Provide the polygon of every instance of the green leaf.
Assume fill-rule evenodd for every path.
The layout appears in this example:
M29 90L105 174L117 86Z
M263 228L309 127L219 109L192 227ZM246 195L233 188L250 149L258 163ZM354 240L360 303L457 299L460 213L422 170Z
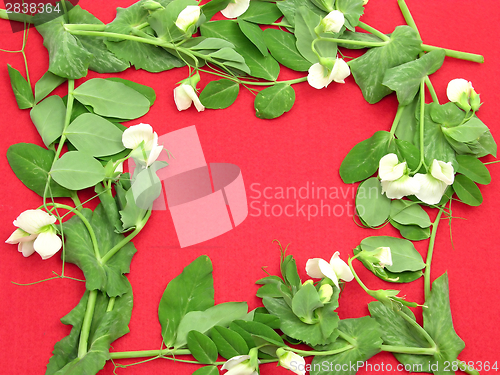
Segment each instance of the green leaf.
M237 22L229 20L224 20L220 21L213 21L205 23L200 26L201 35L206 37L223 39L233 44L236 52L244 58L246 64L250 70L250 74L254 77L274 81L277 79L280 70L278 62L271 56L263 56L259 50L253 44L242 32L238 26Z
M419 95L417 95L412 102L408 105L404 107L400 120L399 124L396 130L395 134L399 140L406 141L415 145L415 135L417 131L418 127L416 115L416 110L420 103Z
M320 300L318 292L315 287L311 284L307 284L301 287L293 297L292 302L292 310L295 315L302 321L306 323L311 324L315 322L314 311L319 308L324 306Z
M10 79L11 84L16 100L17 104L20 109L25 109L33 107L35 104L33 93L29 84L25 78L21 74L18 70L14 68L8 63L8 72Z
M302 56L297 49L296 44L296 40L293 34L275 29L269 28L264 30L264 34L263 35L266 45L274 58L283 65L295 71L307 71L312 64Z
M49 71L56 75L64 78L73 79L81 78L87 75L88 68L93 58L93 56L82 44L77 38L64 29L64 23L65 25L64 14L49 21L40 23L36 27L37 31L43 36L44 40L43 44L47 49L49 53ZM35 18L39 15L43 16L43 13L38 13Z
M203 334L195 330L191 330L187 335L187 342L188 348L195 359L199 362L203 364L211 364L215 363L218 357L218 353L217 348L215 344L210 338Z
M135 90L121 83L98 78L94 78L85 82L74 90L75 99L84 104L92 106L95 113L99 115L119 118L124 119L134 119L140 117L149 111L150 103L146 97Z
M367 360L380 352L382 343L381 335L382 331L380 326L374 318L366 317L352 319L344 319L339 322L339 330L351 337L355 340L355 346L344 351L338 354L326 356L322 355L315 356L311 364L311 368L310 375L331 375L330 369L335 369L335 374L342 375L353 375L357 373L358 367L353 365ZM347 348L350 344L343 339L339 338L331 345L328 345L328 350Z
M478 183L488 185L491 181L491 176L488 170L484 164L479 160L473 156L463 155L457 155L457 161L459 165L459 168L457 172L462 174L466 176L472 180Z
M337 313L333 311L337 306L334 304L329 304L322 308L316 310L316 314L318 322L314 324L307 324L301 321L293 312L286 302L281 298L276 298L264 297L263 304L270 313L276 316L280 319L280 330L287 335L295 339L306 342L313 346L327 344L337 337L333 334L338 325L339 319Z
M316 63L319 62L318 56L313 52L311 46L313 41L318 37L316 34L315 29L321 21L321 17L306 6L302 6L297 9L295 20L295 36L297 40L296 45L298 50L302 56L312 63ZM337 44L327 41L319 41L315 43L315 48L321 57L337 58Z
M280 327L280 322L279 318L273 315L269 314L266 309L266 313L257 313L257 311L254 315L254 321L265 324L266 325L273 329L279 329Z
M458 125L462 123L466 114L453 103L449 102L440 106L436 104L431 107L430 115L433 121L446 127L453 127Z
M79 338L86 310L89 292L86 292L78 304L71 312L61 319L62 323L73 326L69 335L55 344L53 354L47 366L46 375L58 374L63 375L84 375L99 372L110 358L109 349L112 342L129 332L128 326L131 316L133 302L132 289L127 280L127 291L123 296L116 298L112 311L107 311L109 298L101 293L97 295L89 337L89 346L88 351L82 358L78 357Z
M209 331L215 326L220 326L225 327L229 326L232 321L242 319L245 317L248 311L248 306L246 302L228 302L226 303L219 304L202 311L192 311L183 316L178 326L176 340L174 346L176 348L183 347L186 343L188 332L193 331L197 331L203 333L203 334Z
M454 181L453 185L452 185L459 199L464 203L471 206L478 206L482 203L483 199L482 195L479 188L477 186L470 178L464 175L457 174Z
M219 353L223 358L229 359L235 356L248 354L248 347L244 339L236 332L224 327L218 326L212 328L210 336L216 345Z
M110 122L101 117L94 114L83 114L76 118L68 127L65 133L70 142L80 151L96 157L116 154L125 149L122 142L122 136L123 132Z
M219 80L210 82L203 90L200 95L200 100L206 108L217 109L221 109L226 108L233 104L237 97L239 92L239 84L235 81L224 79Z
M399 230L401 235L405 238L412 241L418 241L430 238L430 227L422 228L416 225L403 225L396 222L390 219L390 222L395 228Z
M62 134L64 128L66 113L66 107L60 97L55 95L49 97L33 107L33 108L30 112L30 116L44 143L47 147L59 138Z
M197 37L199 38L192 39L190 40L195 41L200 40L200 42L190 47L191 50L218 50L224 48L230 48L234 49L234 45L231 43L225 40L217 38L213 38Z
M356 197L356 211L365 224L371 227L376 227L384 223L387 219L391 210L391 200L382 194L382 189L380 181L375 176L365 181L358 186Z
M238 17L239 20L243 20L257 24L273 24L276 20L282 16L281 12L278 8L275 3L265 2L255 2L250 2L250 6L242 15Z
M410 241L398 238L386 236L371 236L373 237L368 237L361 241L360 245L362 250L368 251L372 251L380 247L388 247L391 249L392 261L393 262L392 266L385 265L385 268L391 272L397 273L405 271L417 271L423 269L425 266L421 256Z
M207 256L200 256L187 266L184 269L181 274L176 277L167 285L160 302L158 311L159 319L162 329L162 334L164 342L167 348L172 347L176 340L177 330L182 319L189 311L203 311L214 306L214 293L212 272L213 272L212 264L210 260Z
M318 8L318 7L314 5L311 1L307 0L288 0L286 1L282 1L275 3L280 10L284 16L287 22L294 28L295 26L295 15L298 8L302 6L306 6L315 13L323 17L327 14L327 12Z
M291 288L293 295L302 287L302 282L298 273L296 262L292 255L288 255L285 259L281 267L283 274L283 279L285 280L285 284Z
M420 154L418 148L413 144L404 140L396 139L395 144L396 142L396 152L402 161L406 161L409 168L415 170L418 168L420 160Z
M235 325L241 328L253 336L257 337L264 340L269 343L279 346L283 346L284 343L280 335L276 333L273 329L261 323L250 321L237 320L231 323L231 327Z
M102 205L106 215L109 221L115 228L115 232L120 233L122 230L122 224L120 220L117 203L118 198L116 199L112 196L111 189L105 189L101 184L97 184L95 187L96 194L99 194L99 199Z
M295 92L289 84L284 83L280 83L260 91L255 98L254 106L256 111L256 117L264 119L272 119L280 116L291 109L295 100Z
M212 0L200 6L203 12L203 13L206 17L207 22L208 21L217 13L221 10L225 9L229 3L231 1L229 0Z
M246 73L250 73L249 67L246 64L245 60L242 55L241 55L232 48L223 48L219 50L214 52L213 52L208 55L210 58L219 60L217 64L224 66L229 69L230 68L234 68Z
M430 296L425 302L427 308L423 309L423 327L428 332L435 342L437 346L437 353L433 356L439 364L439 371L434 371L434 374L453 374L455 371L444 371L445 363L451 363L457 360L458 356L465 347L464 343L456 333L454 329L450 307L449 295L448 277L446 273L433 282Z
M339 172L342 179L347 184L361 181L370 177L378 170L380 159L389 152L389 147L394 138L388 131L378 131L371 137L359 143L352 148L342 162Z
M382 84L395 91L400 105L407 105L411 103L419 90L422 79L438 70L443 64L445 56L445 50L439 49L427 53L418 59L416 60L405 63L387 70L384 75Z
M76 215L63 224L66 241L66 261L77 265L84 272L87 290L101 290L111 297L120 296L127 292L128 282L124 274L130 272L130 264L133 256L137 251L131 241L124 246L104 264L96 257L91 237L87 228L81 219ZM94 231L101 258L120 242L124 239L123 235L114 232L114 225L110 222L102 205L100 203L93 212L89 209L84 209L80 212L87 220Z
M59 159L55 162L51 169L50 174L55 181L62 186L68 189L75 190L81 190L93 186L101 181L105 178L105 172L101 163L91 156L85 153L78 151L71 151L66 153Z
M105 38L101 37L78 35L76 37L81 44L87 51L91 53L93 57L89 65L89 69L99 73L113 73L123 71L129 67L129 64L120 59L109 51L105 43ZM79 5L75 5L68 13L69 23L74 24L91 24L104 25L100 20L90 13L82 9Z
M414 60L421 50L421 41L416 32L410 26L398 26L391 35L391 40L384 46L370 49L366 53L350 62L351 71L356 82L361 89L365 100L371 104L376 103L391 92L392 90L382 84L386 70L408 62Z
M182 60L163 49L155 46L139 42L127 40L112 39L108 38L105 43L109 50L115 54L120 59L124 61L128 61L138 69L143 69L149 72L159 72L172 69L172 68L184 66L185 64ZM127 8L117 8L117 15L115 19L106 26L105 32L118 33L128 35L133 35L134 28L148 21L149 12L141 7L141 3L138 2Z
M402 225L417 225L422 228L426 228L430 226L431 222L429 216L422 208L418 203L413 202L406 200L393 200L391 204L390 215L392 220Z
M263 30L259 26L259 25L248 22L242 19L238 19L238 24L241 30L245 35L257 48L261 52L263 56L269 55L267 47L263 39ZM270 4L275 5L270 3L258 3L254 2L254 4Z
M49 71L47 71L37 82L35 85L35 103L37 103L44 99L48 95L56 88L66 81L66 78L60 77L54 74Z
M337 9L343 13L346 20L347 20L348 26L352 29L357 26L359 22L359 18L363 15L364 11L363 0L337 0L335 5Z
M105 79L107 80L121 83L133 89L141 94L149 100L151 106L153 105L156 99L156 94L153 88L132 81L117 77L110 77Z
M195 371L192 375L219 375L219 371L217 367L215 366L204 366ZM212 0L209 4L215 0Z
M181 29L179 29L175 23L181 11L187 6L194 6L199 4L193 0L174 0L169 2L164 9L159 10L152 12L148 19L148 21L158 37L168 42L175 42L184 38L185 34Z
M11 168L15 174L26 187L43 197L46 184L48 177L48 173L52 165L55 155L53 151L45 149L37 145L26 143L19 143L9 147L6 155ZM71 191L59 185L55 181L51 180L47 194L47 197L71 197Z
M136 200L134 196L134 191L131 189L126 192L122 192L125 198L126 205L119 212L121 221L123 225L123 231L125 231L136 228L142 220L145 215L147 210L138 206ZM120 188L117 187L117 191L121 191Z
M471 142L476 140L484 133L489 130L487 126L475 116L463 124L453 127L443 127L442 130L445 135L449 137L458 142Z

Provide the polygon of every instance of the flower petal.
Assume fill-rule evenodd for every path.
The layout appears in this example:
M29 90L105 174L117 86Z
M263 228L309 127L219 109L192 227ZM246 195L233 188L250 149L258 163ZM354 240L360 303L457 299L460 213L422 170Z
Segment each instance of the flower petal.
M415 194L418 199L425 203L430 204L437 204L441 199L447 187L446 183L435 178L430 174L421 174L417 173L413 178L420 183L420 187L419 192Z
M27 210L20 214L17 218L13 223L14 225L31 234L39 234L43 227L52 224L56 222L55 216L50 215L44 211L38 209L36 210Z
M147 161L146 166L150 166L152 164L156 161L163 149L163 146L159 145L160 146L157 146L152 150L149 152L149 155Z
M150 142L154 139L153 129L150 124L146 124L140 123L140 124L132 126L125 130L122 136L122 142L124 146L129 149L136 149L143 141L145 146Z
M330 83L332 80L338 83L345 83L344 79L348 77L350 75L350 71L349 67L345 61L343 59L337 58L329 77Z
M225 18L234 18L238 17L244 13L245 13L247 9L248 9L250 4L250 0L234 0L229 3L225 9L221 10L221 12Z
M338 251L333 254L333 255L330 261L330 265L336 274L338 278L348 282L353 280L354 277L349 267L346 262L343 261L339 256L340 253Z
M329 263L322 259L321 259L319 263L319 267L323 275L328 278L338 287L339 287L338 281L338 277L335 271Z
M412 177L407 176L409 175L405 175L400 178L394 181L381 181L382 190L382 194L385 193L388 198L393 199L400 199L405 196L411 195L415 195L419 191L420 187L419 181Z
M198 111L198 112L203 111L204 111L205 108L200 101L199 98L194 89L191 85L185 85L184 89L186 93L195 105L195 106Z
M34 241L28 241L26 242L20 242L18 246L18 251L22 253L24 257L28 257L34 253L35 252L34 245Z
M37 236L37 234L30 234L21 229L17 228L5 242L9 244L16 244L24 242L26 242L34 240Z
M191 105L192 104L192 100L191 98L186 91L186 87L190 87L193 88L189 85L185 84L181 84L181 85L174 88L174 101L178 110L180 111L188 109Z
M452 185L454 181L454 169L451 162L445 163L445 162L434 159L430 170L433 177L444 182L448 185Z
M200 16L200 7L193 5L189 5L184 8L179 14L175 23L178 28L184 32L186 32L192 25L196 24Z
M331 83L330 77L327 69L320 64L316 63L309 68L308 72L307 81L313 88L320 89L327 87L329 83Z
M229 370L233 368L237 365L246 360L249 360L251 356L247 355L239 355L241 356L236 356L231 358L225 362L221 369L224 370Z
M344 24L345 19L344 15L341 11L337 10L332 10L329 14L325 16L321 22L323 23L325 32L329 32L338 33L341 29Z
M319 266L319 262L324 260L320 258L311 258L313 259L308 259L306 263L306 271L307 275L313 278L322 278L325 276L324 275L321 271Z
M469 96L472 89L472 83L464 79L458 78L460 79L454 79L449 82L447 88L447 96L450 101L456 103L460 101L460 97L463 92L465 92L467 97Z
M379 176L382 181L393 181L398 179L403 176L407 166L406 162L400 163L396 154L391 153L382 157L379 162Z
M39 234L37 238L34 242L34 249L44 260L49 258L59 251L62 246L62 242L58 235L56 234L54 230L49 230Z

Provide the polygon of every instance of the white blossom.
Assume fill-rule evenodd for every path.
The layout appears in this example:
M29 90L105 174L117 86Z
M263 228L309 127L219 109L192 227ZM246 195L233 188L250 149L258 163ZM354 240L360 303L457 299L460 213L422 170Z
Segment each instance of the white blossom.
M308 71L307 81L313 88L320 89L326 87L333 81L340 83L345 83L344 79L350 75L350 71L349 67L343 59L337 58L331 71L319 63L316 63L311 66Z
M195 5L189 5L180 12L175 23L177 27L185 33L192 32L192 30L198 21L200 16L200 7Z
M375 248L373 256L378 259L379 263L378 263L380 267L391 266L393 265L391 251L390 247L380 247L376 249Z
M308 260L306 264L306 272L310 277L317 278L322 278L326 277L333 281L333 282L338 288L339 286L338 280L341 279L348 282L353 280L354 277L349 267L339 256L339 252L337 250L333 255L329 263L325 260L320 258L313 258Z
M125 147L133 150L131 154L134 159L146 165L146 167L151 165L158 157L163 149L163 145L158 145L158 135L149 124L145 124L141 123L141 124L131 126L125 130L122 136L122 142Z
M305 368L306 366L305 359L301 356L293 352L285 350L286 349L280 348L276 351L279 361L279 365L289 370L298 375L305 375Z
M221 12L225 18L236 18L245 13L247 9L248 9L250 4L250 0L231 0L225 9L221 10Z
M423 202L431 205L439 203L444 193L449 185L453 184L454 180L454 169L451 162L445 163L445 162L434 159L430 169L430 173L424 174L415 174L414 179L418 181L420 185L419 191L414 195Z
M322 19L321 24L324 32L329 32L338 33L341 29L344 24L344 15L341 11L337 10L333 10L326 16Z
M179 111L185 110L189 108L193 102L198 112L204 111L205 107L203 105L200 101L194 89L190 84L186 83L182 83L181 85L177 86L174 90L174 101Z
M221 369L229 371L225 375L258 375L257 369L252 366L250 362L251 362L249 355L242 355L236 356L231 358L225 362Z

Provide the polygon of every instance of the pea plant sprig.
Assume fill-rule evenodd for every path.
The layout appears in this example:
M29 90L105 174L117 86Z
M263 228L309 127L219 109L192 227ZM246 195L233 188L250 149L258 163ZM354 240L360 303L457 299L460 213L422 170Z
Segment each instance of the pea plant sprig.
M387 35L360 21L366 2L362 0L281 1L213 0L202 5L193 0L141 0L127 8L118 8L116 18L107 25L78 5L62 0L50 9L30 15L0 10L0 18L34 25L49 52L49 69L37 83L33 94L26 64L26 80L15 67L7 67L19 109L27 109L45 147L27 143L12 144L7 153L9 164L22 183L41 197L41 206L23 211L13 223L17 228L7 240L26 257L36 252L45 260L62 250L62 273L52 278L66 277L63 264L72 262L84 272L86 291L77 306L60 321L72 327L70 334L55 345L46 374L97 374L107 362L127 358L165 359L202 365L195 375L216 375L220 366L231 375L263 373L265 363L275 363L297 374L355 374L367 360L380 352L391 352L407 370L440 374L461 370L473 375L479 372L458 358L465 345L453 328L446 273L432 282L431 267L438 225L443 215L452 218L451 201L456 200L475 207L483 202L478 184L490 184L491 176L479 157L496 154L497 147L489 129L476 115L482 104L470 81L457 77L447 87L448 102L441 105L429 77L443 65L446 56L483 63L483 56L425 45L404 0L397 0L406 22ZM356 145L343 160L339 173L345 183L360 182L356 196L356 214L364 228L392 225L405 237L371 236L362 240L346 263L337 251L329 261L311 257L304 267L310 280L301 280L295 259L281 247L280 275L269 275L257 281L263 306L249 312L247 302L214 303L213 265L207 256L200 256L168 284L158 306L162 345L158 350L110 352L112 342L127 333L133 305L132 288L126 276L136 249L131 241L151 219L153 201L162 193L157 171L168 166L169 154L150 125L141 123L126 127L120 123L141 118L157 100L153 89L122 78L96 78L84 80L90 69L98 73L118 73L132 66L152 73L187 67L187 77L172 90L178 111L194 106L197 111L228 108L237 98L241 85L255 93L255 114L261 119L273 119L291 110L296 98L293 85L307 82L313 89L324 89L333 82L342 83L351 73L367 102L374 104L395 92L399 105L389 132L382 130ZM379 278L390 283L408 283L424 277L424 306L403 298L398 290L371 290L355 270L357 260ZM374 301L368 305L370 316L354 319L340 319L337 313L341 292L348 293L346 283L355 280ZM93 211L80 201L79 192L93 187L98 205ZM282 66L308 75L285 81L277 80ZM425 262L411 241L430 240ZM367 49L360 57L349 59L342 53L349 49ZM198 94L197 85L208 73L216 77ZM67 96L50 95L55 89L67 82ZM422 308L423 326L418 323L411 308ZM137 167L124 174L123 163L131 159ZM57 198L71 198L73 205L60 203ZM438 210L433 222L428 215L430 209ZM226 20L211 20L220 11ZM426 87L433 101L426 103ZM315 357L307 365L304 357Z

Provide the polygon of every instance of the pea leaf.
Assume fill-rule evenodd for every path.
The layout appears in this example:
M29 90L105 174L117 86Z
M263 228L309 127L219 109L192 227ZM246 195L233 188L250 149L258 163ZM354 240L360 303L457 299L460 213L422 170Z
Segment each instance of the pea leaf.
M191 330L187 335L187 342L188 348L195 359L199 362L203 364L211 364L215 363L218 357L218 353L217 348L215 344L210 338L203 334L195 330Z
M182 347L186 344L188 333L193 330L203 333L203 334L209 331L215 326L227 327L232 321L242 319L245 317L248 311L248 306L246 302L229 302L225 303L219 304L202 311L190 311L183 316L178 326L176 340L174 346L176 348Z
M399 230L401 235L405 238L412 241L418 241L430 238L430 227L422 228L417 225L403 225L396 222L390 219L390 222L395 228Z
M291 109L295 100L295 92L289 84L284 83L280 83L260 91L255 98L254 106L256 111L256 117L264 119L272 119L280 116Z
M239 327L253 336L264 340L269 343L279 346L283 346L284 343L280 335L276 333L273 329L261 323L256 322L252 321L236 320L231 323L231 327L235 326Z
M248 354L248 347L244 339L236 332L224 327L216 326L212 328L210 336L216 345L219 353L223 358L229 359L235 356Z
M384 223L389 216L391 208L391 200L384 195L382 195L382 189L379 179L374 177L375 178L370 178L359 185L356 194L356 211L365 224L371 227L375 227Z
M285 17L288 22L294 29L295 25L295 17L297 9L302 6L306 6L315 13L323 17L328 13L320 9L316 6L310 1L306 0L288 0L286 1L280 2L275 3Z
M264 30L263 36L266 45L274 58L283 65L295 71L307 71L312 64L302 56L297 49L296 44L296 40L293 34L275 29L269 28Z
M415 170L418 168L420 160L420 153L417 147L413 144L404 140L396 139L395 144L396 142L396 152L398 156L401 160L406 161L409 168Z
M217 367L215 366L205 366L196 370L192 375L219 375L219 371ZM209 4L211 3L215 0L210 1L212 2L206 3Z
M25 109L33 107L35 103L33 96L33 93L30 86L26 80L17 69L13 68L9 63L8 65L8 71L12 88L16 99L17 104L20 109Z
M121 221L123 225L123 232L137 227L145 215L147 210L138 206L135 199L134 195L134 191L131 189L122 193L125 199L126 204L123 209L119 211ZM117 186L117 192L122 191Z
M35 85L35 104L42 100L56 88L66 81L66 78L60 77L54 74L49 71L47 71L37 82Z
M341 177L344 183L352 183L363 180L371 176L377 171L379 164L381 158L388 153L390 145L394 138L388 131L378 131L370 138L359 143L352 148L342 162L339 171Z
M453 127L443 127L442 130L445 135L449 137L458 142L471 142L478 139L482 134L489 130L487 126L475 116L463 124Z
M370 33L353 32L353 31L346 30L337 38L339 39L352 40L365 42L372 43L379 43L384 41L376 36ZM359 45L355 44L343 43L339 42L338 45L339 47L351 49L356 49L371 48L370 44L366 45Z
M177 27L175 23L181 11L187 6L197 5L197 2L193 0L174 0L169 2L164 9L159 10L152 12L148 19L148 21L152 28L156 33L159 38L169 42L175 42L181 40L184 36L184 32Z
M67 189L76 190L81 190L93 186L101 181L105 178L105 172L101 163L91 156L85 153L78 151L71 151L66 153L54 163L50 172L53 179L59 184Z
M263 304L270 313L276 316L280 319L280 330L287 335L295 339L306 342L312 346L327 344L336 338L334 331L337 327L339 320L337 313L333 311L337 306L330 304L322 308L316 310L317 322L313 324L307 324L300 320L293 312L286 302L281 298L276 298L264 297Z
M472 180L478 183L488 185L491 181L491 176L488 170L484 164L479 160L473 156L463 155L457 155L457 161L459 165L459 168L457 172L462 174L466 176Z
M239 20L243 20L257 24L273 24L276 20L282 16L281 12L278 8L275 3L265 2L257 2L253 1L255 2L250 2L250 6L242 15L238 17Z
M443 49L431 51L418 59L389 69L385 72L382 84L395 91L400 105L406 105L410 104L418 92L419 90L422 79L438 70L442 65L444 61L445 53Z
M11 168L16 175L26 187L43 197L46 184L48 177L48 173L52 165L55 155L53 151L45 149L35 144L23 143L19 143L9 147L6 155ZM47 197L71 197L71 191L63 187L51 179Z
M117 77L110 77L105 79L107 80L121 83L133 89L141 94L149 100L150 104L150 106L152 106L156 100L156 94L153 88L132 81Z
M206 21L210 21L213 16L221 10L225 9L229 3L229 0L212 0L200 6L203 12L203 13L206 17Z
M122 248L104 264L96 257L91 237L87 228L81 219L75 215L71 219L64 223L64 232L66 240L66 261L77 265L84 273L86 281L86 289L91 290L99 289L111 297L120 296L127 292L129 284L124 274L130 272L130 265L132 258L136 251L135 247L132 243L128 243ZM100 203L93 212L89 209L84 209L80 212L89 222L95 234L100 256L103 257L116 245L123 240L124 236L114 232L114 225L110 222L102 205Z
M397 26L391 36L391 40L384 46L370 49L366 53L350 62L351 71L356 82L362 91L365 100L371 104L376 103L387 95L391 93L391 89L383 85L383 81L386 71L389 69L408 62L414 60L421 50L421 41L415 31L410 26Z
M466 176L461 174L456 174L454 182L452 186L460 200L464 203L471 206L478 206L482 203L483 199L482 195L479 188L477 186L470 178Z
M393 200L391 204L390 215L392 220L402 225L417 225L422 228L426 228L430 226L431 222L428 214L424 211L420 205L414 202L409 201L405 200Z
M178 327L183 317L191 311L203 311L214 306L214 296L213 279L212 275L213 269L210 259L206 256L200 256L187 266L184 269L181 274L172 280L167 286L160 301L158 312L160 322L162 329L162 334L165 345L169 348L172 347L176 340Z
M385 265L385 268L391 272L397 273L405 271L418 271L424 268L425 266L421 256L410 241L398 238L386 236L371 236L373 237L368 237L361 241L360 245L362 250L369 251L375 250L376 248L383 247L388 247L391 249L392 261L393 262L392 266Z
M363 0L337 0L335 6L336 4L336 9L340 10L344 15L346 21L347 19L347 24L350 29L354 31L354 27L356 27L359 22L359 18L363 15L364 11Z
M301 287L293 297L292 302L292 310L295 315L302 321L309 324L313 323L315 320L314 311L319 308L324 306L320 300L318 292L315 287L311 284L307 284Z
M125 294L115 299L113 310L107 311L109 299L105 294L98 293L96 300L93 317L93 323L90 329L88 352L80 359L78 355L79 338L86 310L89 294L87 290L76 307L68 314L61 319L62 323L73 326L69 335L55 344L53 354L47 366L46 375L59 374L68 374L81 375L100 372L109 358L109 349L112 342L129 332L128 326L131 316L133 302L132 289L127 280L127 290Z
M449 102L442 105L433 105L430 111L430 115L433 121L446 127L451 127L459 125L463 120L466 115L463 111L456 106L455 103Z
M44 143L47 147L59 138L62 134L64 128L66 113L66 107L60 97L55 95L47 98L34 107L30 112L30 116Z
M85 82L74 90L75 99L84 104L92 106L95 113L99 115L119 118L124 119L134 119L140 117L149 111L150 103L146 97L135 90L121 83L98 78L94 78Z
M125 149L122 142L122 136L123 132L110 122L94 114L83 114L76 118L68 127L65 133L70 142L79 150L96 157L116 154Z
M259 25L248 22L243 19L238 19L238 24L241 30L245 35L257 48L263 56L269 55L267 47L263 39L263 32ZM273 4L271 3L257 3L253 2L256 4Z
M200 100L206 108L217 109L221 109L226 108L233 104L237 97L239 92L239 85L237 82L225 79L221 79L219 80L210 82L203 90L200 95Z
M417 106L419 106L420 100L419 96L417 95L412 102L408 105L404 107L400 120L399 124L396 130L395 134L399 140L406 141L415 145L415 135L417 131L418 127L416 113Z
M321 355L315 356L311 364L311 368L310 375L327 375L331 374L330 368L336 369L335 373L341 375L355 375L358 369L357 366L352 366L352 364L365 361L380 352L382 343L381 335L382 331L380 326L374 318L367 317L352 319L344 319L339 322L339 330L346 334L354 339L356 344L351 348L338 354L329 356ZM338 349L347 347L349 343L343 339L338 338L334 343L328 346L328 350Z

